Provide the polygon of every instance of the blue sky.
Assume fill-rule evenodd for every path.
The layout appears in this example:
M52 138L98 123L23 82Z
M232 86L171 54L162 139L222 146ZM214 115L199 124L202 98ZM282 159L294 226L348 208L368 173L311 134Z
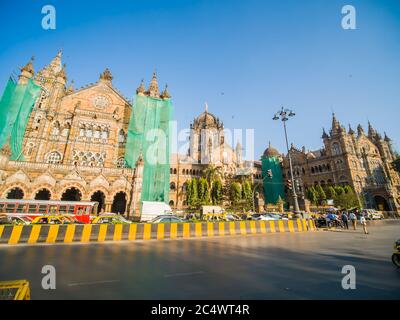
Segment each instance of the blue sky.
M59 48L63 48L69 81L74 78L76 87L95 82L105 67L109 67L114 77L114 85L126 96L131 98L142 77L148 83L155 68L162 87L167 82L173 98L175 118L179 128L186 128L195 116L204 111L204 101L208 102L209 110L218 116L228 128L255 128L255 156L259 157L270 141L281 151L285 150L283 131L280 123L272 121L273 113L283 105L294 109L298 115L289 122L289 138L296 146L316 149L322 147L322 127L330 128L332 110L344 125L351 123L354 129L359 122L366 127L368 118L380 132L385 131L394 141L395 148L399 147L400 133L398 126L400 99L400 2L396 0L389 1L283 0L278 1L232 0L196 1L180 0L158 1L84 1L21 1L1 0L0 5L0 25L2 32L0 44L0 90L2 91L10 74L35 54L35 70L49 62ZM357 30L342 30L341 25L341 7L347 4L355 5L357 16ZM57 11L57 30L41 29L41 7L47 4L53 4Z

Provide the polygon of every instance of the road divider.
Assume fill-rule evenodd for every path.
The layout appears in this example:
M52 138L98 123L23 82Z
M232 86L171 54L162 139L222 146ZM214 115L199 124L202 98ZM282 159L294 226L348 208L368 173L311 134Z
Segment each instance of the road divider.
M25 226L15 225L4 225L0 226L0 244L6 244L13 245L18 244L55 243L90 242L148 240L155 240L208 237L217 236L242 235L261 234L285 232L299 232L316 231L314 221L305 219L296 219L298 220L262 221L243 221L221 222L207 222L152 224L148 223L128 224L117 224L113 225L103 224L69 225L29 225Z

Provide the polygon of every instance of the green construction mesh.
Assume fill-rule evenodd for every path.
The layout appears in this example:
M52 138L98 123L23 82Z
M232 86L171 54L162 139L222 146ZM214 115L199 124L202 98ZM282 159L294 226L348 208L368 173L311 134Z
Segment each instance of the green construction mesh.
M262 157L262 173L264 181L264 190L265 202L268 204L276 204L280 197L283 201L285 197L283 179L281 165L277 157ZM272 177L267 177L269 169L272 174Z
M22 152L24 135L29 116L37 98L40 96L41 87L35 84L30 79L27 84L16 84L10 79L8 82L0 102L0 147L9 142L12 154L11 157L12 160L24 160Z
M170 100L166 100L158 99L146 96L136 95L136 97L131 116L128 131L125 158L128 167L134 168L140 155L143 157L144 163L141 198L142 201L156 201L168 203L169 199L170 165L170 121L172 113L172 104Z

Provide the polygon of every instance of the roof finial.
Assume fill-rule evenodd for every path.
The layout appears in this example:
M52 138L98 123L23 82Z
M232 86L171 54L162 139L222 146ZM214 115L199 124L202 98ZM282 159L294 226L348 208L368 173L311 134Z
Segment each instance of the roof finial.
M205 102L205 112L208 113L208 104L209 103Z

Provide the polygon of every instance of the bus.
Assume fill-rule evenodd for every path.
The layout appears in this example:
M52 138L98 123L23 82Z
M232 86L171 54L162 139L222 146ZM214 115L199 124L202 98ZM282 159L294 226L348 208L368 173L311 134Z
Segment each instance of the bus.
M91 216L96 216L98 212L98 202L67 201L39 200L6 199L0 199L0 213L4 213L11 215L26 216L33 219L38 216L49 215L72 215L79 221L85 223L90 223L91 219Z

